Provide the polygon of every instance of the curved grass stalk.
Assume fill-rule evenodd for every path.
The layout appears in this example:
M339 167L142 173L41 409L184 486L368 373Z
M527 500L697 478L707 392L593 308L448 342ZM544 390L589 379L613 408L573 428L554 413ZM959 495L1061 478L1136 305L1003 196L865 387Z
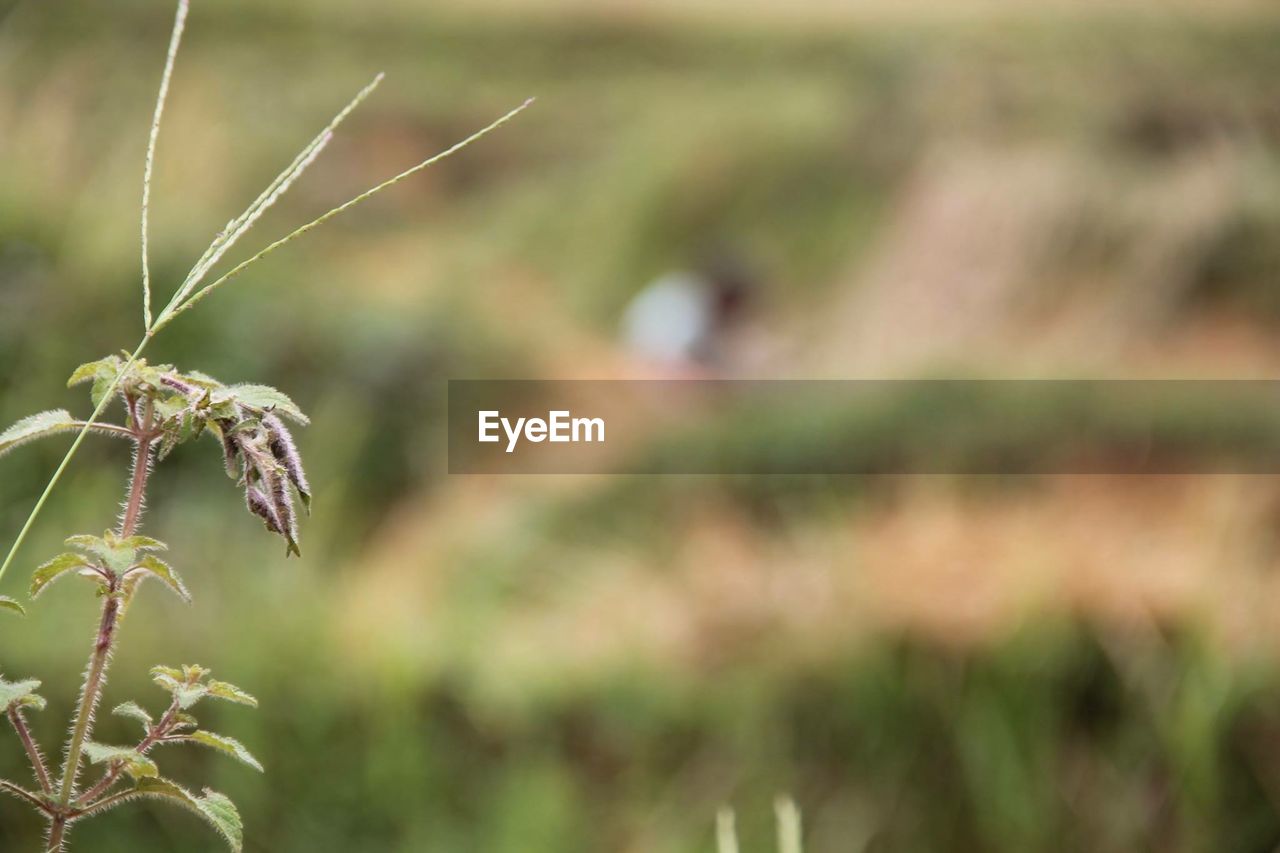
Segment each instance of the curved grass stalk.
M180 45L189 8L189 0L179 0L177 11L153 116L145 161L141 210L141 255L143 294L144 327L149 330L152 324L149 258L149 203L154 160L159 131L166 102L176 56Z

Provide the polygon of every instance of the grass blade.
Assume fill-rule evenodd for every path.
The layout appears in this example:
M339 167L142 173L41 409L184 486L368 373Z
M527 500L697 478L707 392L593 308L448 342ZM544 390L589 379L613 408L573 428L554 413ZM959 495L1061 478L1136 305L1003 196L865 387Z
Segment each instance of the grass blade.
M141 252L143 287L143 306L145 329L150 330L152 323L150 271L149 266L149 204L154 160L159 131L170 85L173 68L184 30L189 7L189 0L179 0L166 60L156 101L145 160L141 209Z
M194 266L162 314L181 303L204 278L208 272L239 239L250 230L260 216L280 199L315 160L331 139L338 126L374 91L385 76L380 73L353 98L268 186L239 217L233 219L215 239Z
M533 103L533 99L529 99L494 122L451 147L431 157L345 202L269 245L194 294L184 302L163 312L156 322L154 330L158 331L174 319L251 266L276 250L329 220L382 191L447 158L505 124Z

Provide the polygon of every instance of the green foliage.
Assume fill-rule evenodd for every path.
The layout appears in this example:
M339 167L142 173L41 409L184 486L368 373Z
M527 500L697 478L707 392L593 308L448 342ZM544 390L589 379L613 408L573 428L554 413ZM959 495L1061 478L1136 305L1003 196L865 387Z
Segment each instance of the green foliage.
M77 573L97 583L102 593L130 598L143 581L151 577L156 578L184 601L190 602L190 595L180 576L169 564L148 552L167 550L165 543L139 534L121 538L109 530L100 537L82 534L69 537L66 541L68 545L81 549L83 554L71 552L61 554L38 567L33 574L29 593L34 600L53 582L71 573Z
M152 555L143 555L126 575L126 583L132 583L136 584L147 577L155 577L162 582L185 602L191 602L191 597L180 576L168 564Z
M139 780L134 790L138 794L163 800L190 810L204 819L224 837L232 850L238 853L242 850L243 838L243 824L235 806L226 796L206 789L199 798L171 781L160 778Z
M119 705L113 709L112 713L115 715L130 718L136 720L142 724L145 731L149 731L154 724L154 720L148 712L135 702L129 701Z
M136 779L157 777L159 773L156 763L133 748L103 745L91 741L84 744L84 753L93 764L110 763L119 763L128 774Z
M255 708L258 708L258 700L236 686L224 682L210 680L207 685L208 696Z
M263 768L260 762L237 740L233 738L201 730L197 730L175 738L173 742L191 742L210 747L234 758L261 772Z
M181 709L186 710L193 706L202 699L208 697L220 699L256 708L258 704L256 699L236 686L211 679L209 671L199 666L185 665L180 668L161 666L153 667L151 671L153 682L171 693Z
M167 550L167 545L150 537L136 535L121 537L109 529L100 537L84 534L74 535L66 539L66 544L98 558L96 565L103 569L122 575L137 567L139 559L139 552Z
M66 387L70 388L87 382L91 384L90 398L93 405L97 407L112 393L123 385L121 374L127 362L114 354L103 359L79 365L68 380Z
M64 553L39 566L33 574L29 592L32 599L37 598L51 583L71 572L79 572L89 568L92 577L92 568L90 563L83 555L75 553Z
M8 682L0 677L0 709L6 711L12 707L33 708L41 711L46 705L45 700L34 692L41 685L40 681L32 679L14 683Z
M17 422L0 434L0 456L17 447L34 440L79 428L78 424L66 410L51 410L29 416Z
M6 596L0 596L0 611L7 611L21 615L25 615L25 609L18 601Z
M234 401L257 412L276 412L286 416L301 425L308 425L310 420L288 396L274 388L264 385L238 384L222 390L225 399Z

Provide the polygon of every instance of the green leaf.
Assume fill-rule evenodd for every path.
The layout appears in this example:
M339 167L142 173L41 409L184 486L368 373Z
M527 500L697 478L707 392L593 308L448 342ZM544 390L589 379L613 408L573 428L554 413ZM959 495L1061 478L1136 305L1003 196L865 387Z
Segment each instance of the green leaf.
M208 375L198 371L191 371L185 374L180 374L180 378L189 384L212 389L222 387L222 383L216 379Z
M59 555L38 567L33 574L29 594L32 599L36 598L54 581L64 576L70 572L76 572L92 566L82 554L68 552Z
M112 714L120 716L135 719L143 724L145 729L149 731L150 727L154 725L154 720L148 712L135 702L129 701L119 705L113 709Z
M105 397L114 389L118 390L120 385L115 376L111 375L101 375L94 379L90 392L91 402L95 409L100 405Z
M136 779L158 777L158 769L155 762L140 753L135 748L105 745L90 741L85 741L83 749L86 756L93 764L120 762L128 774Z
M155 417L161 421L167 421L171 419L175 419L180 415L188 412L190 401L181 394L175 394L154 400L153 409Z
M178 702L180 708L186 710L193 706L208 694L208 688L202 684L189 684L178 678L174 678L169 671L158 672L153 668L153 681L157 684L171 693Z
M191 602L191 597L181 578L171 566L158 558L148 554L142 557L130 571L130 574L136 571L146 572L162 581L185 602Z
M149 551L165 551L169 548L165 543L150 537L139 535L134 535L117 541L125 547L136 550Z
M182 740L187 740L216 749L238 760L263 773L263 768L259 761L236 739L205 731L195 731L182 736Z
M250 384L236 384L227 389L241 404L265 411L272 411L290 418L303 425L309 424L309 419L287 395L269 386Z
M255 708L258 708L258 700L248 693L229 683L218 681L210 681L207 686L208 694L213 697Z
M77 548L94 553L99 553L99 549L105 549L106 545L103 538L85 534L77 534L69 537L64 541L67 546Z
M66 384L68 388L87 382L93 381L104 375L114 377L120 370L124 363L119 356L112 355L99 360L80 365L73 373Z
M0 610L5 610L14 612L20 615L25 615L25 609L18 601L6 596L0 596Z
M33 692L42 684L39 680L30 679L14 683L7 682L0 677L0 711L6 711L14 705L20 705L24 707L31 707L41 711L45 706L45 700Z
M88 552L100 558L113 571L123 574L133 567L136 561L136 550L163 550L166 546L156 540L142 536L133 536L121 539L113 531L106 531L102 537L86 535L75 535L67 538L66 544Z
M62 432L79 429L79 425L66 410L51 410L29 416L17 422L0 434L0 455L28 442Z
M175 783L159 778L139 780L134 790L142 795L167 800L190 810L202 817L222 835L234 853L241 853L243 842L243 824L235 805L224 795L205 789L203 796L197 797Z
M171 729L174 733L190 729L198 728L198 721L191 715L179 712L173 716L173 725Z

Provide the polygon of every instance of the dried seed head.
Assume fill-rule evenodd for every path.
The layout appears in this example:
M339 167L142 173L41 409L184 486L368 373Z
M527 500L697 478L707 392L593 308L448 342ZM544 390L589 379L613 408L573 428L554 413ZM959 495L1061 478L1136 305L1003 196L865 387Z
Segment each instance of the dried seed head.
M220 433L224 456L224 463L228 476L235 481L240 475L238 462L240 455L240 450L234 435L228 435L228 422L220 422L221 431Z
M289 480L297 491L308 514L310 513L311 497L311 490L303 467L301 458L291 433L280 418L273 414L269 414L263 417L262 422L268 433L269 447L274 457L285 469Z
M261 491L253 485L246 487L245 495L247 508L254 514L263 519L268 529L273 532L283 534L283 528L274 508Z

